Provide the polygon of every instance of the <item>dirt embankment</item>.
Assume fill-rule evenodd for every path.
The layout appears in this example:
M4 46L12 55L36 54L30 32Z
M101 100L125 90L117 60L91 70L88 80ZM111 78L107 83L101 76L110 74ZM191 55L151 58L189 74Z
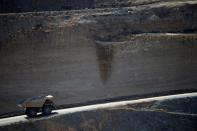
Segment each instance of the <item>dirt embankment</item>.
M197 9L197 2L193 1L186 1L182 2L171 2L145 5L136 7L97 9L93 10L67 11L60 12L56 11L47 12L0 14L0 79L0 96L1 114L20 110L16 106L16 101L28 97L44 94L53 94L58 105L74 103L132 95L139 95L151 93L175 90L196 89L197 73L196 62L197 64L197 44L196 46L197 38L196 34L197 28Z

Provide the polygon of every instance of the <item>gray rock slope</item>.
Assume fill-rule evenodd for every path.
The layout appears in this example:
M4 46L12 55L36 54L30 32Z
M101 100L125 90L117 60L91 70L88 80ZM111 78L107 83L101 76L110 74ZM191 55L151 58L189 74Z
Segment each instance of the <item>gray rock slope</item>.
M196 66L197 62L197 37L196 33L197 29L197 1L180 1L178 2L161 2L154 4L120 8L105 8L105 9L65 11L60 12L56 11L47 12L23 13L0 14L0 114L21 110L16 107L17 100L42 94L51 94L55 96L57 105L85 102L87 101L133 95L139 95L158 92L178 90L193 89L197 89L197 70Z

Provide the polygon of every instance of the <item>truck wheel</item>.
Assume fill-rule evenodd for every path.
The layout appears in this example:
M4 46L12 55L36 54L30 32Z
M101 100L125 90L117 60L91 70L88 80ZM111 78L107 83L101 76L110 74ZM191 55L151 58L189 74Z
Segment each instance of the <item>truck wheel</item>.
M44 107L43 105L42 112L43 115L47 115L51 114L52 110L52 106L48 105L45 105Z
M35 117L37 114L37 109L33 108L27 108L26 111L26 115L29 117Z

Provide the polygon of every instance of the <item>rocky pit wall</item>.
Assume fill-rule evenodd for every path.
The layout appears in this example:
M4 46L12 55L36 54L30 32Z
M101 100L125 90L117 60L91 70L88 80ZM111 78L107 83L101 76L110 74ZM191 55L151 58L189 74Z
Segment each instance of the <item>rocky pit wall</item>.
M115 8L73 11L64 11L60 12L56 11L48 12L0 14L0 83L0 114L8 113L20 109L16 107L16 102L21 99L42 94L51 94L55 96L55 101L57 105L85 102L86 101L110 98L122 96L160 92L173 90L192 89L197 89L197 58L197 37L196 33L197 29L197 1L186 1L184 2L166 2L135 7Z
M197 120L197 97L193 96L195 97L176 98L165 100L146 103L145 102L137 104L133 104L124 106L119 106L112 108L91 111L81 112L52 117L52 118L41 120L36 120L40 118L29 119L29 121L24 123L17 123L10 125L0 127L0 131L22 131L20 130L27 131L63 131L61 130L68 131L78 131L82 130L89 131L121 131L119 130L128 131L187 131L196 131L197 127L196 128Z

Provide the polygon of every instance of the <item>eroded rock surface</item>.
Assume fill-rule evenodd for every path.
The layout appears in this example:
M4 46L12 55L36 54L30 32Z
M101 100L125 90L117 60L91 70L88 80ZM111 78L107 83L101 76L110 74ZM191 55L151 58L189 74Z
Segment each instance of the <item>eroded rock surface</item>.
M55 96L57 105L85 102L86 101L133 95L139 95L158 92L191 89L196 89L197 81L197 70L196 66L197 62L197 37L196 33L197 25L197 1L173 1L171 2L162 2L132 7L129 6L121 8L107 8L103 9L66 11L58 12L59 11L26 13L0 14L0 79L0 114L7 113L20 110L16 106L16 101L27 97L36 96L42 94L52 94Z

